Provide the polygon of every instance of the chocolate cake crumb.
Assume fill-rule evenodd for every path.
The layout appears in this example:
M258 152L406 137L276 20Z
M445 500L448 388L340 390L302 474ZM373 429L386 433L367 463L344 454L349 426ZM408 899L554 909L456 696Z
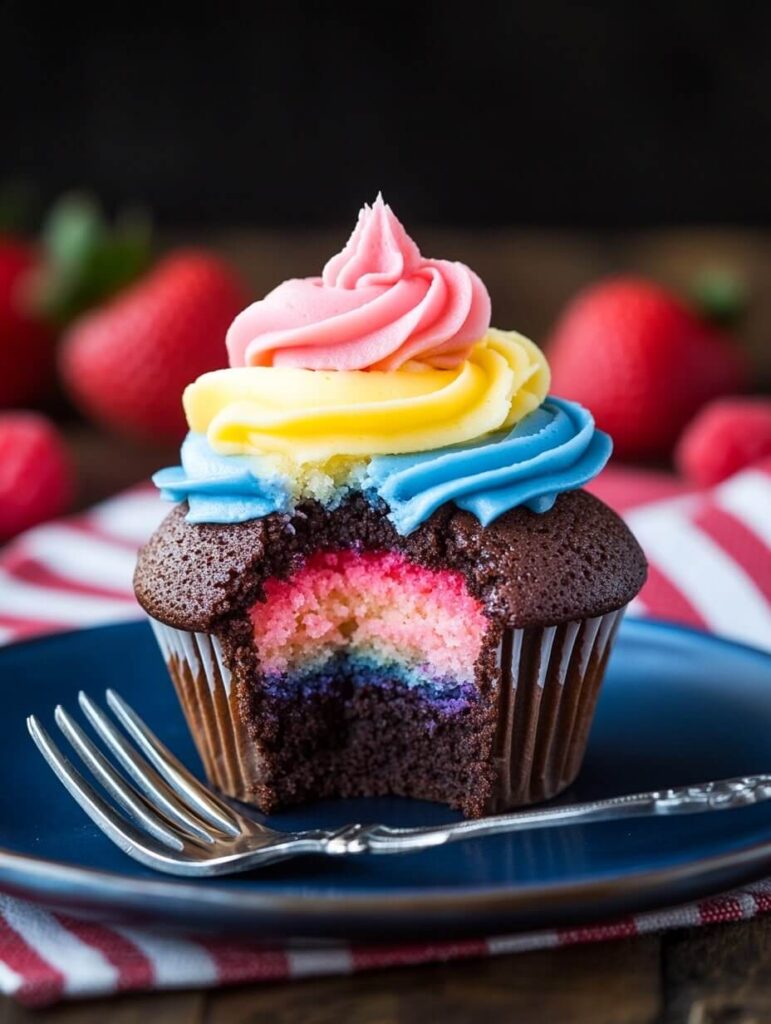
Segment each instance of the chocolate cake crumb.
M133 585L139 602L151 617L185 631L215 631L230 617L240 615L260 597L262 584L269 577L286 578L300 567L305 557L319 549L400 550L412 561L432 569L456 569L464 575L471 593L483 600L488 615L498 623L512 627L560 623L601 615L625 605L642 588L647 567L640 547L622 520L600 501L582 490L561 494L550 512L538 514L516 507L485 527L471 514L446 504L410 535L402 538L387 518L385 507L376 508L360 494L330 512L314 502L300 506L293 515L274 513L258 520L232 525L187 523L185 503L175 507L140 553Z

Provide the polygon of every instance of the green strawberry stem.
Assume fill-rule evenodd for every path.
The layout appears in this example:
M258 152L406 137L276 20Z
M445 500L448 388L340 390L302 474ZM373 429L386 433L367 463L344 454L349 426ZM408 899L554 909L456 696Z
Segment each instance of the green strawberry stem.
M748 303L748 290L745 280L735 272L723 269L704 270L694 278L690 288L690 296L699 313L708 321L720 327L731 327L737 324L745 315Z
M43 227L42 242L44 253L43 267L35 288L35 305L42 316L57 327L62 328L87 310L103 302L124 288L146 270L150 263L152 253L150 220L145 212L137 209L124 211L116 218L114 224L108 224L97 203L87 195L72 194L64 197L54 205Z

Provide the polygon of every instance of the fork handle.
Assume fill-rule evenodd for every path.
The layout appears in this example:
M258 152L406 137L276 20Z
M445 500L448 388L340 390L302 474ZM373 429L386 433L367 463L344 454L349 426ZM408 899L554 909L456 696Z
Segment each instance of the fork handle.
M559 807L521 811L503 815L436 826L409 828L393 828L388 826L352 824L329 832L297 834L297 841L310 840L318 852L335 855L366 852L387 854L417 851L471 838L544 828L631 818L687 814L736 809L765 801L771 797L771 774L761 774L655 791Z

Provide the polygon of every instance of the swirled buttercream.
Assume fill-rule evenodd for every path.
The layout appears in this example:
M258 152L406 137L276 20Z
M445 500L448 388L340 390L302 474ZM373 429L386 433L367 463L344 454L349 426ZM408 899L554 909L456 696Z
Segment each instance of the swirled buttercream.
M187 500L189 505L188 521L195 522L237 523L259 518L273 512L289 511L293 502L288 478L267 460L238 456L223 457L213 451L204 436L189 433L183 442L180 455L181 465L160 470L152 476L164 499L176 502Z
M354 486L358 487L367 465L363 460L334 460L322 469L312 465L300 467L285 458L268 455L221 455L214 451L205 436L190 432L184 440L181 450L181 465L164 469L154 475L153 480L165 499L177 502L187 500L189 507L187 518L192 522L238 523L262 517L272 512L290 511L301 500L314 499L331 508L340 502Z
M203 375L186 389L183 400L191 431L206 434L212 449L223 454L278 454L298 464L323 464L334 458L419 452L465 442L511 425L539 406L548 391L549 373L545 357L533 343L519 334L491 329L461 365L452 370L410 368L392 371L317 371L284 367L232 368Z
M610 455L611 443L582 406L548 396L550 369L540 349L523 336L490 328L490 299L480 279L464 264L424 258L380 195L372 207L365 207L346 247L326 264L322 277L287 281L237 317L227 335L231 368L202 375L184 391L183 402L190 430L181 450L181 465L163 470L153 478L167 499L188 502L188 519L197 523L236 523L294 509L300 502L314 500L332 509L354 490L383 507L401 535L410 533L446 502L473 513L484 526L516 506L547 512L560 492L581 487L600 471Z
M408 535L446 501L473 513L485 526L513 507L524 506L538 513L548 511L559 493L582 486L600 472L610 455L611 443L606 433L596 430L590 412L575 403L551 397L512 428L466 444L424 453L376 457L368 461L342 462L324 472L318 470L297 478L286 463L266 456L225 456L214 452L204 436L191 433L182 446L182 466L163 470L153 478L165 498L189 501L188 519L193 522L235 523L257 518L274 511L289 511L299 499L314 498L332 508L354 488L384 502L399 533Z
M551 397L507 432L500 432L465 445L408 455L375 457L370 464L362 485L375 491L389 507L389 516L400 533L409 534L446 501L473 513L483 525L487 525L509 509L523 505L540 514L551 508L559 493L581 487L599 473L611 454L612 444L608 435L596 429L591 414L578 404Z
M228 331L227 344L231 365L289 367L336 371L362 369L395 370L413 359L436 368L456 368L468 355L472 345L484 336L490 325L490 297L479 277L463 263L424 258L380 195L372 206L363 207L354 232L343 250L327 262L321 277L288 280L238 315Z

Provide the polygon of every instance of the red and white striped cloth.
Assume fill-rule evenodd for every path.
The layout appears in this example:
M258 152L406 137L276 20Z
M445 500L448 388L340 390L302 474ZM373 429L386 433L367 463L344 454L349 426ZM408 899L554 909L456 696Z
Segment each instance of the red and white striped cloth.
M639 915L604 925L450 942L373 945L341 944L316 947L283 944L271 949L246 941L155 934L151 929L82 921L0 894L0 990L33 1007L63 999L135 990L198 987L353 972L373 968L493 955L623 938L658 930L745 919L771 911L771 881L693 905ZM693 492L669 477L614 468L605 472L592 489L625 516L646 550L651 568L649 580L631 613L673 619L771 650L771 459L708 492ZM102 504L83 515L36 528L0 551L0 644L42 633L141 617L130 590L135 551L167 511L152 490L143 486Z

